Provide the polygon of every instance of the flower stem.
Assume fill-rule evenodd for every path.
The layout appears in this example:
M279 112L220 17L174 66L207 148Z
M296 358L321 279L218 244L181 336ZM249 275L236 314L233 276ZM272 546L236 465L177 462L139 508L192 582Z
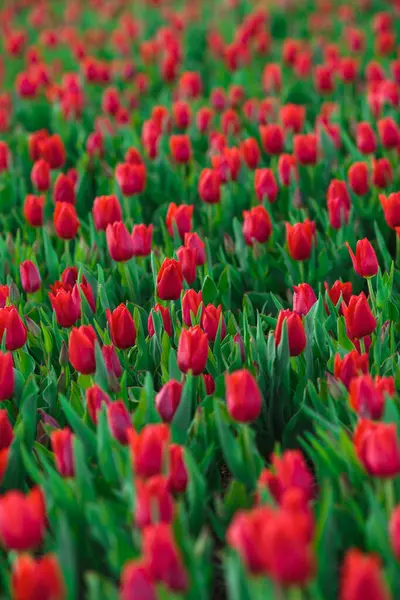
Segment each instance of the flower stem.
M373 311L376 313L376 309L375 296L372 283L372 277L368 277L370 278L367 278L367 282L368 286L369 294L371 300L372 306Z
M129 260L128 262L122 263L124 273L129 293L129 300L133 301L135 297L135 288L131 275L129 265Z

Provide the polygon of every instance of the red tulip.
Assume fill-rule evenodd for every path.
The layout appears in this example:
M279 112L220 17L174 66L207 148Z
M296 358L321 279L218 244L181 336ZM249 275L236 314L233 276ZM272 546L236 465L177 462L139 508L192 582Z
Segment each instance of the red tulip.
M186 571L179 553L174 541L172 528L170 524L161 523L156 525L152 525L146 528L143 532L143 550L145 561L149 568L150 574L155 581L162 583L170 590L174 592L181 592L187 589L188 581Z
M35 227L41 227L43 224L43 219L45 200L45 196L36 196L32 194L28 194L25 198L23 211L25 219L30 226Z
M375 385L371 376L367 374L352 377L349 387L349 402L351 407L363 418L380 419L384 410L384 395Z
M0 309L5 307L10 293L9 286L5 285L0 285Z
M290 356L297 356L302 353L306 345L306 337L303 323L301 317L296 313L289 310L281 310L278 315L278 319L275 331L275 340L276 346L279 346L281 339L283 323L286 319L289 346Z
M209 204L215 204L220 201L221 193L221 178L218 170L206 168L201 171L198 184L198 192L201 199L205 202Z
M346 282L344 283L337 279L330 289L326 281L324 284L325 289L328 295L335 307L338 303L341 296L345 304L348 305L348 304L352 295L352 286L351 282ZM342 307L340 307L340 312L342 315Z
M263 88L266 93L274 91L280 92L282 83L282 73L280 64L272 63L268 63L265 67L263 72L262 79Z
M212 108L206 107L202 107L197 111L196 118L196 126L200 133L205 134L210 128L212 124L214 117L214 112Z
M328 199L327 204L328 208L329 222L333 229L340 229L344 224L348 224L349 220L349 209L342 199L338 196L329 198Z
M384 213L386 222L390 228L395 228L400 226L400 192L391 193L388 197L382 194L379 195L379 199L381 203Z
M228 411L232 418L236 421L244 423L248 423L257 419L260 414L262 406L262 398L260 390L256 381L249 371L243 369L225 375L226 395L226 400Z
M392 512L390 519L389 527L390 543L397 560L400 560L400 505L397 505Z
M382 145L385 149L393 149L397 148L400 144L400 131L397 124L392 117L386 117L378 120L377 125L380 141Z
M41 159L36 161L32 168L31 173L31 180L34 187L38 190L44 192L49 190L50 186L50 166L45 160Z
M95 198L92 211L96 230L106 230L108 225L122 220L122 210L118 198L114 195L110 195L108 196L100 196Z
M359 339L369 335L376 329L376 320L371 311L365 294L363 292L358 296L351 296L350 300L348 305L342 303L343 313L345 318L347 331L350 338L353 339Z
M279 155L282 153L284 146L284 134L281 126L277 124L272 124L261 125L259 129L260 130L260 134L262 146L265 152L272 155Z
M354 162L350 167L348 171L348 175L349 185L353 192L357 195L361 196L367 194L369 190L369 182L368 169L367 165L363 162Z
M107 393L102 390L99 386L95 384L86 390L86 402L88 413L91 419L96 426L98 422L98 414L101 410L103 405L108 406L111 401Z
M207 335L203 332L199 326L195 326L188 329L183 329L179 340L177 356L178 366L182 373L186 373L190 371L195 375L201 374L205 369L208 356L208 340Z
M364 554L358 549L354 548L347 551L341 569L339 600L360 600L369 597L374 600L390 600L391 596L388 590L382 573L380 560L378 556L374 554Z
M87 326L82 326L78 328L73 328L70 335L69 340L68 352L71 364L75 370L79 373L86 375L94 373L96 369L95 352L96 335L94 330L91 325Z
M58 560L55 556L48 554L38 558L34 558L26 554L20 554L15 560L12 567L11 588L12 600L65 600L66 596L66 590L62 572Z
M27 293L33 293L40 289L41 285L41 281L40 274L35 264L31 261L27 260L20 263L20 273L22 286L23 290Z
M10 164L11 154L8 146L6 142L2 141L0 141L0 173L5 172L3 171L8 171Z
M46 525L46 512L43 493L38 487L32 489L29 493L25 495L19 491L13 490L7 492L0 497L0 540L3 546L8 550L23 551L37 548L42 542L44 537Z
M308 260L311 254L312 246L315 235L315 222L307 219L304 222L293 225L286 223L286 233L289 253L292 259L299 261Z
M138 434L133 430L129 432L128 436L132 460L136 477L146 479L161 474L170 437L169 427L165 424L147 424Z
M57 235L62 239L67 240L75 238L77 234L80 225L76 210L74 205L63 202L57 202L54 213L54 224Z
M265 469L261 474L259 480L259 486L268 488L270 492L277 502L281 502L286 492L293 489L300 490L304 495L306 501L312 500L315 492L315 486L313 476L300 450L286 450L282 456L275 454L272 455L272 469Z
M115 222L112 224L107 225L106 232L107 246L112 259L117 262L125 262L131 259L134 252L133 241L123 222Z
M177 444L170 444L169 449L169 477L168 482L169 488L173 493L177 494L185 492L188 484L188 474L184 459L184 448Z
M255 207L248 211L243 211L244 220L243 227L243 235L247 245L253 245L255 241L261 243L267 242L272 232L272 224L268 213L264 207L260 205Z
M195 261L197 266L201 266L201 265L205 264L206 260L205 245L198 235L199 234L195 233L185 233L184 239L184 243L185 247L190 248L196 250Z
M342 382L348 390L352 380L359 375L368 373L368 354L366 353L360 355L355 349L346 355L342 359L339 354L335 354L334 369L334 377Z
M182 101L175 101L172 106L172 113L175 124L178 128L184 130L188 128L191 122L192 118L192 113L190 105L186 102Z
M168 336L171 337L172 335L172 325L171 316L168 307L165 307L157 303L154 307L154 311L161 315L164 329ZM148 333L151 338L155 332L153 320L152 313L150 313L148 319Z
M152 241L153 229L153 225L151 224L147 226L143 224L134 225L132 232L133 256L147 256L151 253Z
M315 294L311 286L306 283L302 283L297 286L293 286L294 293L293 300L293 312L297 313L301 316L307 314L312 307L317 301Z
M304 127L304 123L306 114L305 107L293 104L286 104L280 108L279 115L281 121L285 129L291 130L295 133L300 133Z
M169 488L168 479L162 475L156 475L144 481L139 479L136 482L135 511L135 523L138 528L143 529L154 523L171 523L174 515L174 509L173 500Z
M183 388L183 384L173 379L172 379L164 385L156 396L155 402L158 413L164 422L169 423L172 421L180 402Z
M126 305L120 304L113 312L107 309L106 314L108 324L112 341L115 346L120 349L125 349L133 347L135 345L136 337L136 330L134 321Z
M354 444L357 456L363 466L369 475L382 478L391 478L397 476L400 472L400 448L397 431L397 426L393 423L387 424L361 419L358 424L354 433Z
M58 283L52 286L52 292L49 293L49 297L52 307L56 314L57 323L62 327L72 327L80 317L81 313L81 300L78 286L74 285L71 292L71 286Z
M192 149L190 139L187 135L171 135L169 142L169 147L171 155L174 161L181 164L186 164L191 160L192 156Z
M174 236L174 226L175 226L181 239L183 240L186 233L190 232L192 225L192 218L194 209L194 205L187 205L183 204L178 206L174 203L170 203L166 217L166 224L168 231L171 236Z
M386 158L382 158L378 159L373 159L372 166L373 166L372 181L373 185L378 188L383 189L389 186L393 181L393 172L392 167L390 161Z
M60 173L57 178L54 185L53 192L53 198L54 202L64 202L69 203L75 205L76 201L75 189L75 185L71 178L64 174Z
M155 584L149 572L149 568L144 561L131 561L126 563L125 564L121 575L120 598L122 600L134 600L135 598L145 600L157 600Z
M368 122L357 123L356 134L356 142L358 150L363 154L373 154L376 150L377 146L377 142L375 134L371 126Z
M74 437L70 429L65 428L63 429L57 429L52 432L50 436L52 448L55 455L55 460L57 469L61 476L66 478L74 476L75 469L74 469L73 446L73 439Z
M9 420L7 410L3 409L0 409L0 452L10 447L14 438L13 428ZM0 358L0 364L1 366L2 355ZM0 376L0 382L1 380L1 374Z
M165 258L157 277L157 293L159 297L164 300L175 300L179 298L182 290L183 277L181 265L177 260Z
M308 134L299 134L294 136L293 147L294 154L298 162L303 165L315 165L317 161L317 139L315 134L310 133Z
M196 277L196 260L197 250L193 249L183 246L181 246L176 252L178 259L182 269L182 273L184 278L186 282L190 285L195 281Z
M121 190L122 195L128 197L141 193L144 191L146 184L146 168L144 164L136 165L138 164L121 163L116 166L115 174L116 180Z
M384 395L382 396L389 395L390 397L394 397L396 393L394 378L392 376L386 377L375 376L374 381L375 388L381 393Z
M203 306L201 317L201 327L207 336L209 341L214 342L216 338L220 321L221 321L221 340L225 338L226 332L226 327L224 318L222 312L222 305L220 305L216 308L213 304L208 304L207 306Z
M40 143L39 146L41 157L43 159L48 163L51 169L57 169L61 168L64 164L66 159L66 152L61 137L57 134L45 137Z
M38 161L41 157L40 148L41 144L49 135L48 131L44 129L38 130L29 135L28 140L28 146L30 158L32 162Z
M257 169L255 172L254 183L254 187L258 199L261 203L265 198L271 203L275 202L278 192L278 187L273 171L270 169L262 168L264 169Z
M201 302L202 304L202 291L197 292L191 288L190 290L186 291L182 298L182 312L183 322L189 327L193 324L192 321L191 312L196 318Z
M6 350L13 351L18 349L25 345L27 338L27 331L16 308L10 305L0 309L0 342L6 334Z
M339 205L347 208L347 215L349 211L351 206L351 201L349 193L345 181L334 179L330 182L328 189L327 196L327 202L329 208L329 203L336 199L340 201Z
M353 252L347 242L346 243L353 265L354 270L361 276L367 278L372 277L376 275L379 267L375 251L367 238L358 241L356 245L356 256Z
M236 512L227 531L226 539L229 545L237 551L250 573L255 575L260 574L265 574L265 546L260 544L260 534L263 530L267 521L273 517L273 509L269 506L262 506L246 512L242 511Z
M260 160L261 156L260 150L256 138L248 138L240 143L240 152L243 159L249 169L256 169Z
M14 393L14 385L15 381L14 377L13 364L12 354L9 352L4 353L0 351L0 402L8 399L12 397ZM3 434L4 432L4 440L9 439L9 436L5 434L2 427L0 427L0 431L2 434L0 441L0 449L4 449ZM3 413L3 411L0 411L0 417Z
M107 417L110 430L113 437L123 445L128 445L130 432L132 429L132 424L130 415L123 401L122 400L118 400L110 403L107 407Z
M314 70L314 84L316 89L318 93L323 94L329 93L333 92L335 87L334 76L334 71L330 65L317 65Z
M103 345L102 350L103 357L108 373L113 375L118 379L122 374L122 368L114 346L112 345Z
M294 155L284 154L280 154L278 162L278 169L279 177L281 184L285 186L289 186L293 178L296 179L298 175L297 170L297 160Z
M203 377L205 385L206 391L206 395L213 395L215 391L216 387L215 382L211 374L203 374Z

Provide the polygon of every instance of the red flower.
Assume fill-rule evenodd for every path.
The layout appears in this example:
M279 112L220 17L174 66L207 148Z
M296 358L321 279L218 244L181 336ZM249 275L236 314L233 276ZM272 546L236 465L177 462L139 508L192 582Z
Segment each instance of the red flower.
M106 232L107 246L112 259L117 262L124 262L129 260L132 258L134 251L132 238L123 222L116 222L107 225Z
M248 423L257 419L260 414L262 406L262 398L260 390L256 381L249 371L242 369L225 375L226 395L226 400L228 411L232 418L236 421L244 423Z
M27 293L33 293L40 289L41 285L41 281L40 274L35 264L32 261L28 260L20 263L20 273L22 286L23 290Z
M279 112L279 116L284 128L290 130L291 130L295 133L300 133L304 126L306 111L304 106L297 105L293 104L286 104L280 108Z
M333 229L340 229L343 224L348 224L349 220L349 209L346 203L342 200L340 196L334 197L329 197L327 202L329 219L330 224Z
M394 509L391 515L390 520L389 527L389 531L391 546L395 555L398 561L400 558L400 505L397 505Z
M278 186L274 174L272 170L267 168L264 168L255 170L254 186L258 200L261 202L266 199L271 203L275 202L278 192Z
M335 87L334 78L334 71L330 65L317 65L314 70L314 84L316 89L318 93L322 94L329 93L333 92Z
M63 202L57 202L54 213L54 224L57 235L62 239L69 240L76 237L80 223L74 205Z
M43 224L43 219L45 200L45 196L36 196L32 194L28 194L25 198L24 205L24 216L27 222L33 227L41 227Z
M186 164L191 160L192 156L192 149L190 139L187 135L171 135L169 142L169 147L171 155L174 161L181 164Z
M300 490L304 495L306 501L312 500L314 496L314 490L315 486L312 474L308 467L303 455L300 450L286 450L282 456L275 454L272 455L272 469L265 469L261 474L259 478L259 486L266 486L277 502L281 502L286 492L293 489Z
M170 438L170 434L169 427L165 424L148 424L138 433L132 429L128 435L131 455L136 477L146 479L161 474L165 460L165 455Z
M0 451L1 451L10 447L14 438L13 428L12 427L8 417L8 413L6 409L0 409ZM0 364L1 366L2 357L5 355L0 355Z
M76 371L85 375L94 373L96 369L95 352L96 335L94 330L91 325L87 326L82 326L78 328L73 328L70 335L69 340L68 352L71 364Z
M160 522L165 523L171 523L173 518L174 512L173 498L170 493L168 479L162 475L156 475L144 481L139 478L136 482L135 511L135 523L138 528L143 529L154 523Z
M44 129L36 131L29 135L28 140L28 146L30 158L32 162L38 161L41 157L41 153L40 148L42 143L49 135L48 131Z
M376 477L385 478L391 478L397 476L400 472L400 449L396 424L379 423L365 419L361 419L356 428L353 439L357 456L368 474Z
M153 225L151 224L147 226L143 224L134 225L131 236L133 245L133 256L147 256L151 253L152 241L153 229Z
M183 287L183 277L181 265L177 260L166 258L163 263L157 276L157 295L163 300L175 300L179 298Z
M262 146L265 152L272 155L279 155L282 153L284 146L284 135L281 125L271 123L266 125L261 125L259 129L260 133L261 140Z
M352 295L348 305L342 303L343 313L345 318L347 331L350 338L353 339L359 339L369 335L375 330L376 324L376 320L371 311L365 294L363 292L358 296Z
M317 139L315 134L310 133L308 134L299 134L294 136L293 146L294 154L298 162L303 165L312 165L316 164L317 160Z
M398 147L400 143L400 131L397 124L392 117L386 117L378 120L377 125L380 141L382 145L385 149L394 149Z
M292 259L299 261L307 260L310 257L312 248L313 240L315 236L315 222L307 219L304 222L293 225L286 223L286 233L289 253Z
M10 286L4 285L0 285L0 309L5 307L6 305L7 300L9 297L9 292L10 294L9 287Z
M54 202L64 202L72 204L76 204L75 185L73 181L72 181L70 177L62 173L60 173L57 178L54 185L53 192L53 198Z
M120 349L125 349L133 347L135 345L136 337L136 330L134 321L126 305L120 304L113 312L107 309L106 314L108 324L112 341L115 346Z
M157 303L154 307L154 311L160 314L162 318L164 329L168 336L171 337L172 335L172 323L170 313L168 307L165 307ZM154 336L155 331L153 321L152 313L150 313L148 319L148 332L150 337Z
M203 332L199 326L195 326L188 329L183 329L180 335L177 354L178 366L182 373L186 373L190 371L196 376L204 372L208 356L208 340L207 335Z
M352 295L352 286L351 282L344 282L344 283L337 279L330 289L326 281L324 284L325 289L328 295L332 302L335 306L337 305L341 296L347 306L349 302ZM342 313L342 308L340 308L340 313Z
M172 202L169 205L166 217L166 224L168 231L171 236L174 236L174 228L175 226L181 239L183 240L186 233L190 232L192 227L192 218L194 209L194 205L189 205L183 204L178 206Z
M112 345L104 345L102 348L103 357L108 373L113 375L118 378L122 375L122 368L114 346Z
M121 577L120 596L121 600L132 600L136 596L141 598L144 600L157 600L156 593L156 589L148 567L144 562L138 561L130 561L124 565Z
M260 160L261 156L260 150L256 138L248 138L240 143L240 149L241 155L248 168L252 169L256 168Z
M216 308L213 304L209 304L203 307L201 314L201 327L206 334L209 341L215 341L217 334L220 321L221 321L221 340L225 337L226 333L226 327L224 318L222 312L222 305L220 305Z
M172 527L168 524L162 523L157 525L152 525L146 528L143 532L143 550L145 562L148 565L151 576L156 581L164 584L170 591L181 592L187 589L188 581L186 571L181 558L174 541Z
M181 398L183 388L183 384L171 378L161 389L156 396L155 401L156 407L159 414L163 421L167 423L171 422L179 405Z
M115 174L116 180L121 190L123 196L129 197L143 192L146 185L146 168L144 164L139 164L121 163L116 166Z
M293 300L293 312L297 313L301 316L307 314L312 307L317 301L316 296L312 288L308 283L302 283L297 286L293 286L294 293Z
M6 142L2 141L0 141L0 173L5 172L3 171L8 171L10 164L11 154L8 146Z
M40 598L40 600L65 600L66 596L66 590L62 572L57 557L50 554L37 558L32 557L26 554L22 554L17 556L13 564L11 582L11 591L13 600L35 600Z
M43 493L38 487L32 489L29 493L25 495L19 491L13 490L7 492L0 497L0 540L3 546L8 550L23 551L36 548L42 543L45 532L46 524L46 512Z
M183 246L181 246L176 252L178 259L182 269L182 273L184 278L186 282L190 285L195 281L196 277L196 260L197 250L193 249Z
M91 419L96 426L98 422L98 414L101 410L103 405L108 406L111 401L107 393L102 390L99 386L95 384L86 390L86 401L87 409Z
M350 187L355 194L361 196L367 194L369 190L369 182L368 169L367 165L363 162L354 162L350 167L348 171L348 178Z
M184 448L177 444L170 444L169 449L169 477L168 481L169 487L172 492L177 494L185 492L188 484L188 474L184 460Z
M132 424L130 415L123 401L122 400L118 400L110 403L107 407L107 417L110 430L113 437L123 445L128 445L130 432L132 429Z
M302 353L306 345L306 337L303 323L301 318L298 314L287 309L279 311L278 319L275 331L275 340L276 346L279 346L281 339L283 323L286 319L290 356L297 356Z
M195 261L197 266L203 265L206 261L205 244L200 238L197 233L185 233L184 239L184 243L185 247L190 248L196 250Z
M4 353L0 351L0 402L8 399L12 397L14 393L14 386L15 380L14 375L12 354L9 352ZM0 431L2 435L0 439L0 450L4 449L3 433L4 435L4 440L9 439L9 436L5 434L3 427L0 427ZM3 414L3 411L0 411L0 418ZM0 425L3 420L1 418Z
M58 283L52 286L52 292L49 293L49 297L52 307L56 314L57 323L62 327L70 327L74 325L81 315L81 300L78 286L74 285L71 292L70 286Z
M388 197L382 194L379 195L379 199L381 203L384 213L386 222L390 228L395 228L400 226L400 192L393 192Z
M255 207L248 211L243 211L244 220L243 227L243 235L247 245L253 245L255 241L261 243L267 242L272 232L272 224L268 213L264 207L260 205Z
M272 518L274 514L273 509L269 506L263 506L247 512L242 511L238 511L233 518L227 532L226 538L229 545L237 551L249 571L253 574L265 574L265 550L264 545L260 544L260 534L263 530L267 521Z
M42 191L48 191L50 187L50 166L45 160L41 159L34 163L31 172L31 181L33 185L37 190Z
M23 347L27 339L27 330L21 319L17 310L14 306L6 306L0 310L0 342L2 341L5 334L6 334L6 350L13 351Z
M379 267L375 251L367 238L358 241L356 245L356 256L346 241L347 248L350 254L354 270L361 276L367 278L372 277L376 275Z
M371 126L368 122L357 123L356 134L356 142L358 150L363 154L373 154L376 150L377 146L377 142L375 134Z
M351 381L356 377L362 373L368 373L368 355L367 353L360 355L356 350L352 350L342 359L339 354L335 354L334 367L334 377L342 382L346 388L349 388Z
M95 198L92 211L96 230L106 230L108 225L117 222L122 221L122 210L118 198L114 195L107 196L100 196Z
M297 179L298 175L297 168L297 160L294 155L286 154L280 154L278 162L278 169L279 177L281 184L285 186L289 186L293 178Z
M70 429L66 428L62 429L57 429L52 432L50 436L52 448L55 455L55 460L57 469L61 476L66 478L74 476L75 469L74 469L73 446L73 435Z
M41 158L45 160L49 165L51 169L57 169L61 168L64 164L66 159L66 152L61 137L57 134L53 134L55 135L48 136L41 140L39 147Z
M349 402L352 408L363 418L380 419L382 416L384 409L384 394L375 384L372 377L368 374L353 377L350 383L349 390Z
M191 312L196 318L201 302L202 304L202 291L197 292L191 288L190 290L186 291L182 298L182 313L183 321L189 328L192 324Z
M172 113L174 121L177 127L184 130L188 128L191 122L192 118L192 113L190 105L184 101L175 101L172 106Z
M390 161L386 158L381 158L379 159L373 159L372 165L373 167L372 179L373 185L381 189L388 187L393 181L393 174L392 167Z
M339 600L360 600L369 597L374 600L390 600L391 597L386 586L381 568L380 560L377 555L369 554L364 554L359 550L355 548L347 551L342 566L341 571Z
M214 112L212 108L208 107L202 107L197 111L196 118L196 126L200 133L205 134L210 128L212 124L214 117Z

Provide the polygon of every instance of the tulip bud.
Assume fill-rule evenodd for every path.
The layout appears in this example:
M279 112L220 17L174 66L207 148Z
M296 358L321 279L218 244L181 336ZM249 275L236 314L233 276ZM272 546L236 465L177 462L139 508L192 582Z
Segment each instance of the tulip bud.
M302 223L297 223L293 225L286 223L286 233L289 253L292 259L299 261L303 261L309 259L311 253L313 240L315 236L315 222L307 219Z
M138 528L143 529L154 523L160 522L167 523L171 523L173 518L174 510L173 500L169 489L168 480L164 475L156 475L145 481L138 479L136 483L135 514L135 523Z
M278 171L279 177L281 184L285 186L289 186L292 180L297 179L298 175L297 170L297 161L295 155L284 154L280 154L278 162Z
M134 253L133 241L123 222L116 222L107 225L106 232L107 246L112 260L119 262L124 262L130 260Z
M190 285L195 281L196 277L196 256L197 252L196 249L192 249L184 246L181 246L176 252L178 259L182 269L182 273L184 278L186 282Z
M3 409L0 409L0 451L10 447L12 443L14 436L13 429L9 420L7 410ZM1 356L0 358L0 365L1 363Z
M392 478L396 476L400 473L400 447L398 437L396 424L392 423L389 424L370 421L366 419L361 419L358 423L355 431L353 440L357 456L363 466L369 475L382 478Z
M165 424L147 424L138 434L133 430L129 432L128 436L134 470L137 477L146 479L162 473L163 466L165 459L165 453L169 443L170 435L169 427Z
M57 429L52 432L50 436L52 448L55 455L55 460L57 469L61 476L66 478L75 476L74 475L73 440L74 437L70 429L66 428L62 429Z
M39 558L32 557L27 554L21 554L16 557L12 567L11 588L11 592L13 600L34 600L38 598L42 600L64 600L66 596L66 590L62 572L57 557L50 554L45 555Z
M387 158L381 158L379 159L373 159L372 166L373 166L372 181L373 185L378 188L383 189L389 186L393 181L393 172L391 164Z
M95 384L86 390L86 399L87 409L91 419L96 426L98 422L98 413L101 411L103 403L108 406L111 401L107 393L102 390L99 386Z
M317 301L315 294L311 286L306 283L302 283L297 286L293 286L294 291L293 304L293 312L297 313L301 316L307 314L312 307Z
M135 345L136 337L136 328L132 317L126 306L124 304L120 304L113 312L107 309L106 314L108 324L112 341L115 346L120 349L126 349Z
M380 559L376 554L363 554L358 548L354 548L347 551L341 568L339 600L361 600L365 595L364 591L368 589L368 594L375 600L390 600L390 596L382 573Z
M178 407L180 402L183 388L183 384L171 378L161 389L160 392L156 395L155 402L158 413L164 422L169 423L171 422Z
M192 156L192 149L190 139L187 135L171 135L169 142L169 147L171 155L174 161L181 164L186 164L191 160Z
M348 305L342 304L343 312L345 318L347 331L350 338L353 339L359 339L369 335L375 330L376 324L376 320L371 311L366 297L364 293L362 293L358 296L353 296L351 297Z
M275 202L278 192L278 186L274 175L272 170L263 168L264 169L258 169L255 171L254 184L254 188L258 199L261 203L265 199L271 203Z
M395 228L400 226L400 192L391 193L388 197L382 194L379 195L379 199L381 203L384 213L385 219L389 227Z
M8 294L10 302L13 304L18 304L20 300L21 296L19 290L14 281L12 281L8 289L9 289L9 294Z
M129 197L141 193L144 191L146 184L146 168L144 164L139 164L121 163L116 166L115 174L116 180L121 190L122 196Z
M110 195L108 196L100 196L95 198L92 211L96 230L106 230L108 225L122 220L122 210L118 198L114 195Z
M25 345L27 338L27 330L14 306L7 306L0 310L0 344L6 334L6 349L9 351L13 351L18 349ZM10 371L8 366L6 372Z
M76 204L75 186L73 181L66 174L60 173L57 178L54 185L53 192L53 198L54 202L64 202L72 204Z
M181 264L177 260L165 258L157 277L157 295L163 300L175 300L179 298L183 287L183 277Z
M177 356L178 366L181 372L186 373L190 371L195 375L201 374L205 369L208 356L208 340L207 336L198 326L187 329L183 329L179 340Z
M257 419L260 414L262 406L262 396L256 381L249 371L243 369L230 374L225 374L226 395L226 399L228 411L232 418L236 421L244 423L248 423Z
M186 248L190 248L196 250L195 261L197 266L202 266L206 261L205 244L199 237L197 233L185 233L184 240L184 244Z
M28 260L20 263L20 273L22 286L23 290L27 293L33 293L40 289L41 281L40 274L35 264L31 261Z
M397 560L400 560L400 505L397 505L394 509L391 515L390 520L389 527L390 543Z
M36 196L32 194L28 194L25 198L24 205L24 210L23 210L25 219L30 226L35 227L41 227L43 224L43 219L45 200L45 196Z
M376 137L374 132L370 124L366 122L357 124L356 135L356 142L358 150L363 154L372 154L376 151L377 145Z
M207 396L212 395L214 394L216 387L215 382L211 374L203 374L204 384L205 382L206 394Z
M151 223L147 228L145 224L134 225L132 232L133 256L148 256L151 252L152 242L153 226Z
M202 201L211 204L215 204L220 202L221 194L221 180L220 173L214 169L206 168L201 171L198 183L198 192L200 197Z
M108 372L110 376L112 375L118 378L122 375L122 368L114 346L112 345L103 345L102 350L103 358Z
M161 523L156 525L151 525L143 530L143 552L145 561L148 566L152 579L165 585L167 589L173 592L182 592L187 589L188 581L187 575L181 558L176 547L173 536L173 531L171 525L165 523Z
M357 195L361 196L367 194L369 190L369 182L368 169L367 165L363 162L356 162L351 165L348 171L348 177L349 185L353 192Z
M42 543L46 527L46 512L43 493L38 487L32 489L29 493L25 495L19 491L13 490L7 492L0 497L0 540L2 544L7 550L24 551L37 548ZM21 518L23 518L23 527L21 527Z
M65 341L63 339L59 356L59 362L60 366L64 367L68 364L69 360L68 349Z
M214 342L216 338L220 321L221 321L221 340L225 338L226 332L226 326L224 318L222 314L222 305L220 305L216 308L213 304L208 304L207 306L203 306L201 317L201 327L206 335L209 341Z
M129 441L129 433L132 429L132 424L130 415L123 401L122 400L118 400L110 403L107 407L107 417L110 430L113 437L123 445L128 445Z
M272 233L272 224L269 215L264 206L257 206L248 211L243 211L244 222L243 225L243 235L247 245L252 245L256 242L263 243L267 241Z
M367 278L372 277L376 275L379 267L375 251L367 238L358 241L356 245L356 256L353 252L347 242L346 243L353 265L354 270L361 276Z
M78 328L73 328L70 335L68 348L71 365L78 372L85 375L94 373L96 369L95 352L96 335L94 330L91 325L87 326L82 326Z
M260 150L256 138L248 138L240 143L240 152L243 159L249 169L256 169L259 163L261 156Z
M168 482L169 488L173 493L177 494L185 492L188 484L188 473L185 465L183 453L184 449L183 447L177 444L170 444L169 449L169 477Z
M305 120L306 112L305 107L303 106L292 104L286 104L280 108L279 112L279 116L285 130L291 130L295 133L299 133L303 129Z
M33 186L38 190L44 192L49 190L50 186L50 165L44 160L40 158L33 166L31 172L31 181Z
M375 385L371 376L367 374L352 378L349 388L349 402L351 407L363 418L380 419L383 413L384 407L384 396L380 389Z
M49 297L52 307L56 314L57 323L62 327L72 327L80 317L81 313L81 300L78 286L74 285L71 292L70 286L65 286L59 282L51 286L53 291L49 293Z
M183 295L182 300L182 313L183 321L189 328L192 324L191 312L196 318L202 299L202 291L197 292L191 288Z
M66 240L72 239L76 237L80 223L74 205L64 202L57 202L54 213L54 222L55 230L59 238Z
M47 162L52 170L61 168L64 164L66 159L66 152L61 137L57 134L45 137L40 143L39 146L41 157L43 159Z
M272 124L263 125L259 128L262 146L264 150L267 154L274 155L279 155L282 153L284 146L284 136L282 128L279 124Z
M170 313L168 307L164 307L159 304L155 304L154 311L160 314L162 318L164 329L168 336L171 337L172 335L172 323ZM148 333L151 338L155 332L153 320L152 313L150 313L148 319Z
M174 203L170 203L166 217L166 225L169 233L173 238L174 234L174 226L175 226L181 239L183 240L186 233L190 232L192 225L192 218L194 209L194 205L187 205L183 204L178 206Z
M275 331L275 340L276 346L279 346L281 339L283 323L286 319L289 346L290 356L297 356L302 353L306 346L306 337L303 323L301 317L296 313L289 310L281 310L278 315L278 319Z
M316 134L311 134L294 135L293 149L296 159L300 164L305 165L315 165L317 161L317 141Z

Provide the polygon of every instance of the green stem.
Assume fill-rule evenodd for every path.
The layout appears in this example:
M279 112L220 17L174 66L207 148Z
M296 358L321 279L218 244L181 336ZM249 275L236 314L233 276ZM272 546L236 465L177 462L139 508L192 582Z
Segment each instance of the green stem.
M376 315L376 307L375 300L375 296L372 284L372 277L368 277L367 280L368 288L371 301L373 310L375 313Z
M392 479L388 479L383 482L385 500L386 506L387 515L389 518L392 513L395 506L395 495L394 491L393 480Z
M360 350L361 354L364 354L365 352L365 345L364 338L360 338L359 340L360 346Z
M400 263L400 237L396 232L396 254L395 263L397 267Z
M70 251L70 245L69 247L70 241L68 240L64 240L64 253L66 264L67 267L72 265L72 261Z
M131 275L129 267L129 260L128 262L122 263L122 269L125 276L126 281L128 290L129 292L129 300L133 301L135 297L135 287Z
M299 261L299 267L300 279L299 283L304 283L305 281L305 272L304 263L303 261Z

